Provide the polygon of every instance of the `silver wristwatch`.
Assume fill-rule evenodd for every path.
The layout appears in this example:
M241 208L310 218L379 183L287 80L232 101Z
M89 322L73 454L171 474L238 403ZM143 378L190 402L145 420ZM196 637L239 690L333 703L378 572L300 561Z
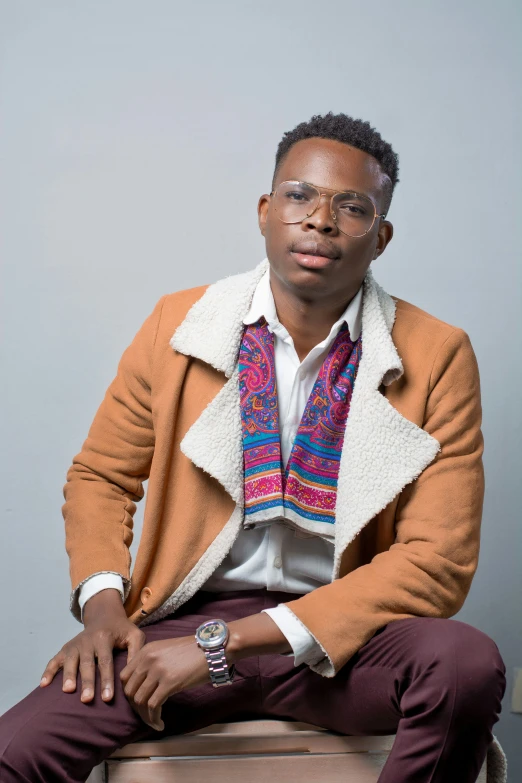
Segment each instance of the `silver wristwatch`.
M212 619L201 624L196 631L195 638L198 645L204 651L209 668L211 681L214 687L218 687L224 685L232 684L235 668L235 663L228 667L225 654L225 649L229 636L229 630L226 622L220 619Z

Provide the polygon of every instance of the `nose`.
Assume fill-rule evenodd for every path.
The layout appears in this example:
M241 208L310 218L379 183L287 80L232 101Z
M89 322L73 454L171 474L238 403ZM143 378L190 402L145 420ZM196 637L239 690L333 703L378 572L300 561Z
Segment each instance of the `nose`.
M303 221L303 225L310 229L314 229L322 233L333 233L338 231L336 224L332 217L330 205L331 205L331 197L326 194L322 193L314 212Z

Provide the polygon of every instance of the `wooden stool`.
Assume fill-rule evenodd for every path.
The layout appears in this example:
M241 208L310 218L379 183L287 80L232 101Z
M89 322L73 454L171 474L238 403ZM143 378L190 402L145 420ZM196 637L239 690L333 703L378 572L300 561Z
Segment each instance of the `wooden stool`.
M395 739L395 735L358 737L340 735L310 724L280 720L254 720L242 722L215 724L193 732L155 741L133 743L117 751L103 764L106 783L199 783L210 780L214 783L318 783L376 783ZM499 758L495 757L493 765L497 771L487 776L487 761L483 767L476 783L504 783L505 779L497 770ZM491 748L498 755L499 746L496 739Z

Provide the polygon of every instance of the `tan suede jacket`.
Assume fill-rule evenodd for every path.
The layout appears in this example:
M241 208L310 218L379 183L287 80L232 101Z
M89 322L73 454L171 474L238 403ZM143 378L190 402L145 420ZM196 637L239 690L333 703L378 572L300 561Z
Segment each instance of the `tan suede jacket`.
M414 616L450 617L462 607L477 567L484 486L479 372L468 334L389 294L377 284L370 269L365 277L362 311L362 358L353 392L340 466L335 527L335 549L332 582L286 604L315 637L326 656L311 669L332 678L376 631L391 621ZM256 286L268 263L266 258L255 269L212 284L163 296L123 354L117 372L96 414L84 444L68 470L63 509L72 584L71 610L78 619L78 589L94 573L113 572L124 577L126 613L135 624L146 625L174 611L198 590L227 555L243 523L243 463L237 358L245 316ZM132 539L133 514L149 479L142 534L131 579L129 546Z

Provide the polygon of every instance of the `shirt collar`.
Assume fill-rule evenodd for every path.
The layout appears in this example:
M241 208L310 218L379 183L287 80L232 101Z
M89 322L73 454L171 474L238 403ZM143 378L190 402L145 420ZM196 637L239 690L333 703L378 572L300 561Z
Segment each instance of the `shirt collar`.
M271 331L278 327L282 326L279 321L270 284L269 269L267 269L256 286L249 311L243 320L244 325L255 323L264 316ZM363 287L362 284L358 291L352 299L339 319L333 324L330 335L336 334L344 322L347 324L351 340L356 341L360 335L362 323L362 309Z

